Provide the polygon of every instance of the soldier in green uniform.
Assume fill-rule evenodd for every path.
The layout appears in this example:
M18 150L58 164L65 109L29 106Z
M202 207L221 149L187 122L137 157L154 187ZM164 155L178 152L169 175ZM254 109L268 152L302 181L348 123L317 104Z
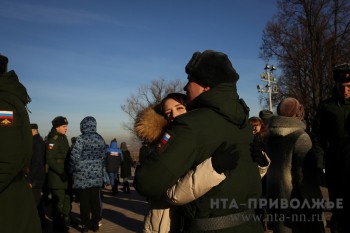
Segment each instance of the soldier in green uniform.
M49 167L48 174L48 187L50 188L53 200L53 224L54 230L61 231L67 231L69 228L69 215L71 207L70 198L67 192L68 184L68 170L65 166L65 161L70 152L68 140L66 135L68 123L66 117L58 116L52 120L52 128L48 136L46 160Z
M36 233L41 232L41 227L33 195L28 183L24 178L24 173L31 160L32 148L32 137L29 117L25 107L30 101L26 89L20 82L14 70L7 72L7 67L8 59L0 54L0 149L0 232L7 233Z
M162 196L168 188L175 184L182 176L209 157L224 142L235 147L240 155L236 169L225 172L226 178L223 182L213 188L206 194L192 202L181 207L185 223L184 232L238 232L253 233L264 232L259 221L254 221L254 210L249 209L250 202L258 201L261 194L261 181L258 168L252 159L250 151L250 144L253 139L249 125L248 118L249 109L237 94L236 83L239 77L226 54L210 50L194 53L186 68L188 76L188 82L184 89L187 93L191 106L194 110L175 118L170 127L164 135L161 141L161 145L156 152L152 152L136 170L134 185L137 191L144 196L157 198ZM228 162L223 159L217 160L212 157L213 169L218 170Z

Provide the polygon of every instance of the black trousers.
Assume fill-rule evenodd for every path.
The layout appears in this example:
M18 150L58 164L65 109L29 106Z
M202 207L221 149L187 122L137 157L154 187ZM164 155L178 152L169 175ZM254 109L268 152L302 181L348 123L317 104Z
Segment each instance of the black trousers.
M101 205L102 205L101 201L100 192L101 188L99 187L91 187L93 188L77 189L78 193L80 202L80 210L81 224L86 227L90 227L90 223L94 226L98 225L98 222L102 219L101 214ZM91 217L90 219L90 215L91 213Z
M37 188L33 187L32 190L37 207L38 213L42 224L45 224L42 222L46 221L44 207L44 202L42 198L41 193L42 192L41 188Z

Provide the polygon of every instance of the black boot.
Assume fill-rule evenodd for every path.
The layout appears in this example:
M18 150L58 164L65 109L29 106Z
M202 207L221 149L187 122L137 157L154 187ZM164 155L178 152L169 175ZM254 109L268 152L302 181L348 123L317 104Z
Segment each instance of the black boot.
M130 193L130 186L128 181L125 181L125 191L126 193Z
M119 186L120 183L120 179L119 174L117 174L116 181Z
M123 188L122 189L125 193L127 191L126 188L126 183L128 182L124 181L123 184Z
M82 225L81 232L83 233L88 232L89 229L90 228L84 225Z
M118 186L116 182L112 188L112 195L114 195L118 194Z
M98 222L96 223L92 223L91 229L94 233L95 232L99 231L99 223Z
M70 216L66 215L61 216L63 217L63 224L67 227L71 226L70 225Z
M64 216L62 214L56 215L55 213L55 216L53 218L53 228L54 232L68 232L69 228L69 227L65 225Z

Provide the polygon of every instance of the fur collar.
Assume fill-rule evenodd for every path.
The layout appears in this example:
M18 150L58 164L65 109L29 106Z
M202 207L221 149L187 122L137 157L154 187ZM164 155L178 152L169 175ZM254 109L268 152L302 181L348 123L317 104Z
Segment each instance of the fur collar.
M155 109L151 107L148 107L139 113L135 121L134 127L136 134L140 139L145 140L151 143L151 144L158 143L159 141L166 129L168 124L167 120L161 115L155 111Z
M268 133L271 135L278 135L285 136L294 132L298 130L305 130L306 126L304 122L303 122L297 118L293 117L277 116L272 116L269 123Z

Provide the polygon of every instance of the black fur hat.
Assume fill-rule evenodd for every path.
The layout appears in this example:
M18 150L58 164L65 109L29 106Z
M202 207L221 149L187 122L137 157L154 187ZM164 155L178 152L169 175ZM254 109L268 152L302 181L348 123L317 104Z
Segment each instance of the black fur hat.
M34 123L31 123L33 124L29 124L31 125L31 129L38 129L38 125Z
M5 56L1 54L0 55L0 74L1 74L7 71L8 58Z
M335 81L341 83L345 83L350 82L350 64L348 63L343 63L345 64L338 65L334 67L333 72L333 77Z
M273 116L273 112L269 110L265 109L264 109L260 111L259 114L259 118L263 119L264 120L268 119Z
M207 87L213 87L221 83L236 83L239 78L239 76L233 67L227 55L221 52L210 50L206 50L203 52L195 52L190 60L186 66L185 70L188 75L188 80L196 82L202 86Z
M52 120L52 124L54 128L60 127L60 126L64 125L68 125L68 122L66 118L62 116L59 116L57 117Z

